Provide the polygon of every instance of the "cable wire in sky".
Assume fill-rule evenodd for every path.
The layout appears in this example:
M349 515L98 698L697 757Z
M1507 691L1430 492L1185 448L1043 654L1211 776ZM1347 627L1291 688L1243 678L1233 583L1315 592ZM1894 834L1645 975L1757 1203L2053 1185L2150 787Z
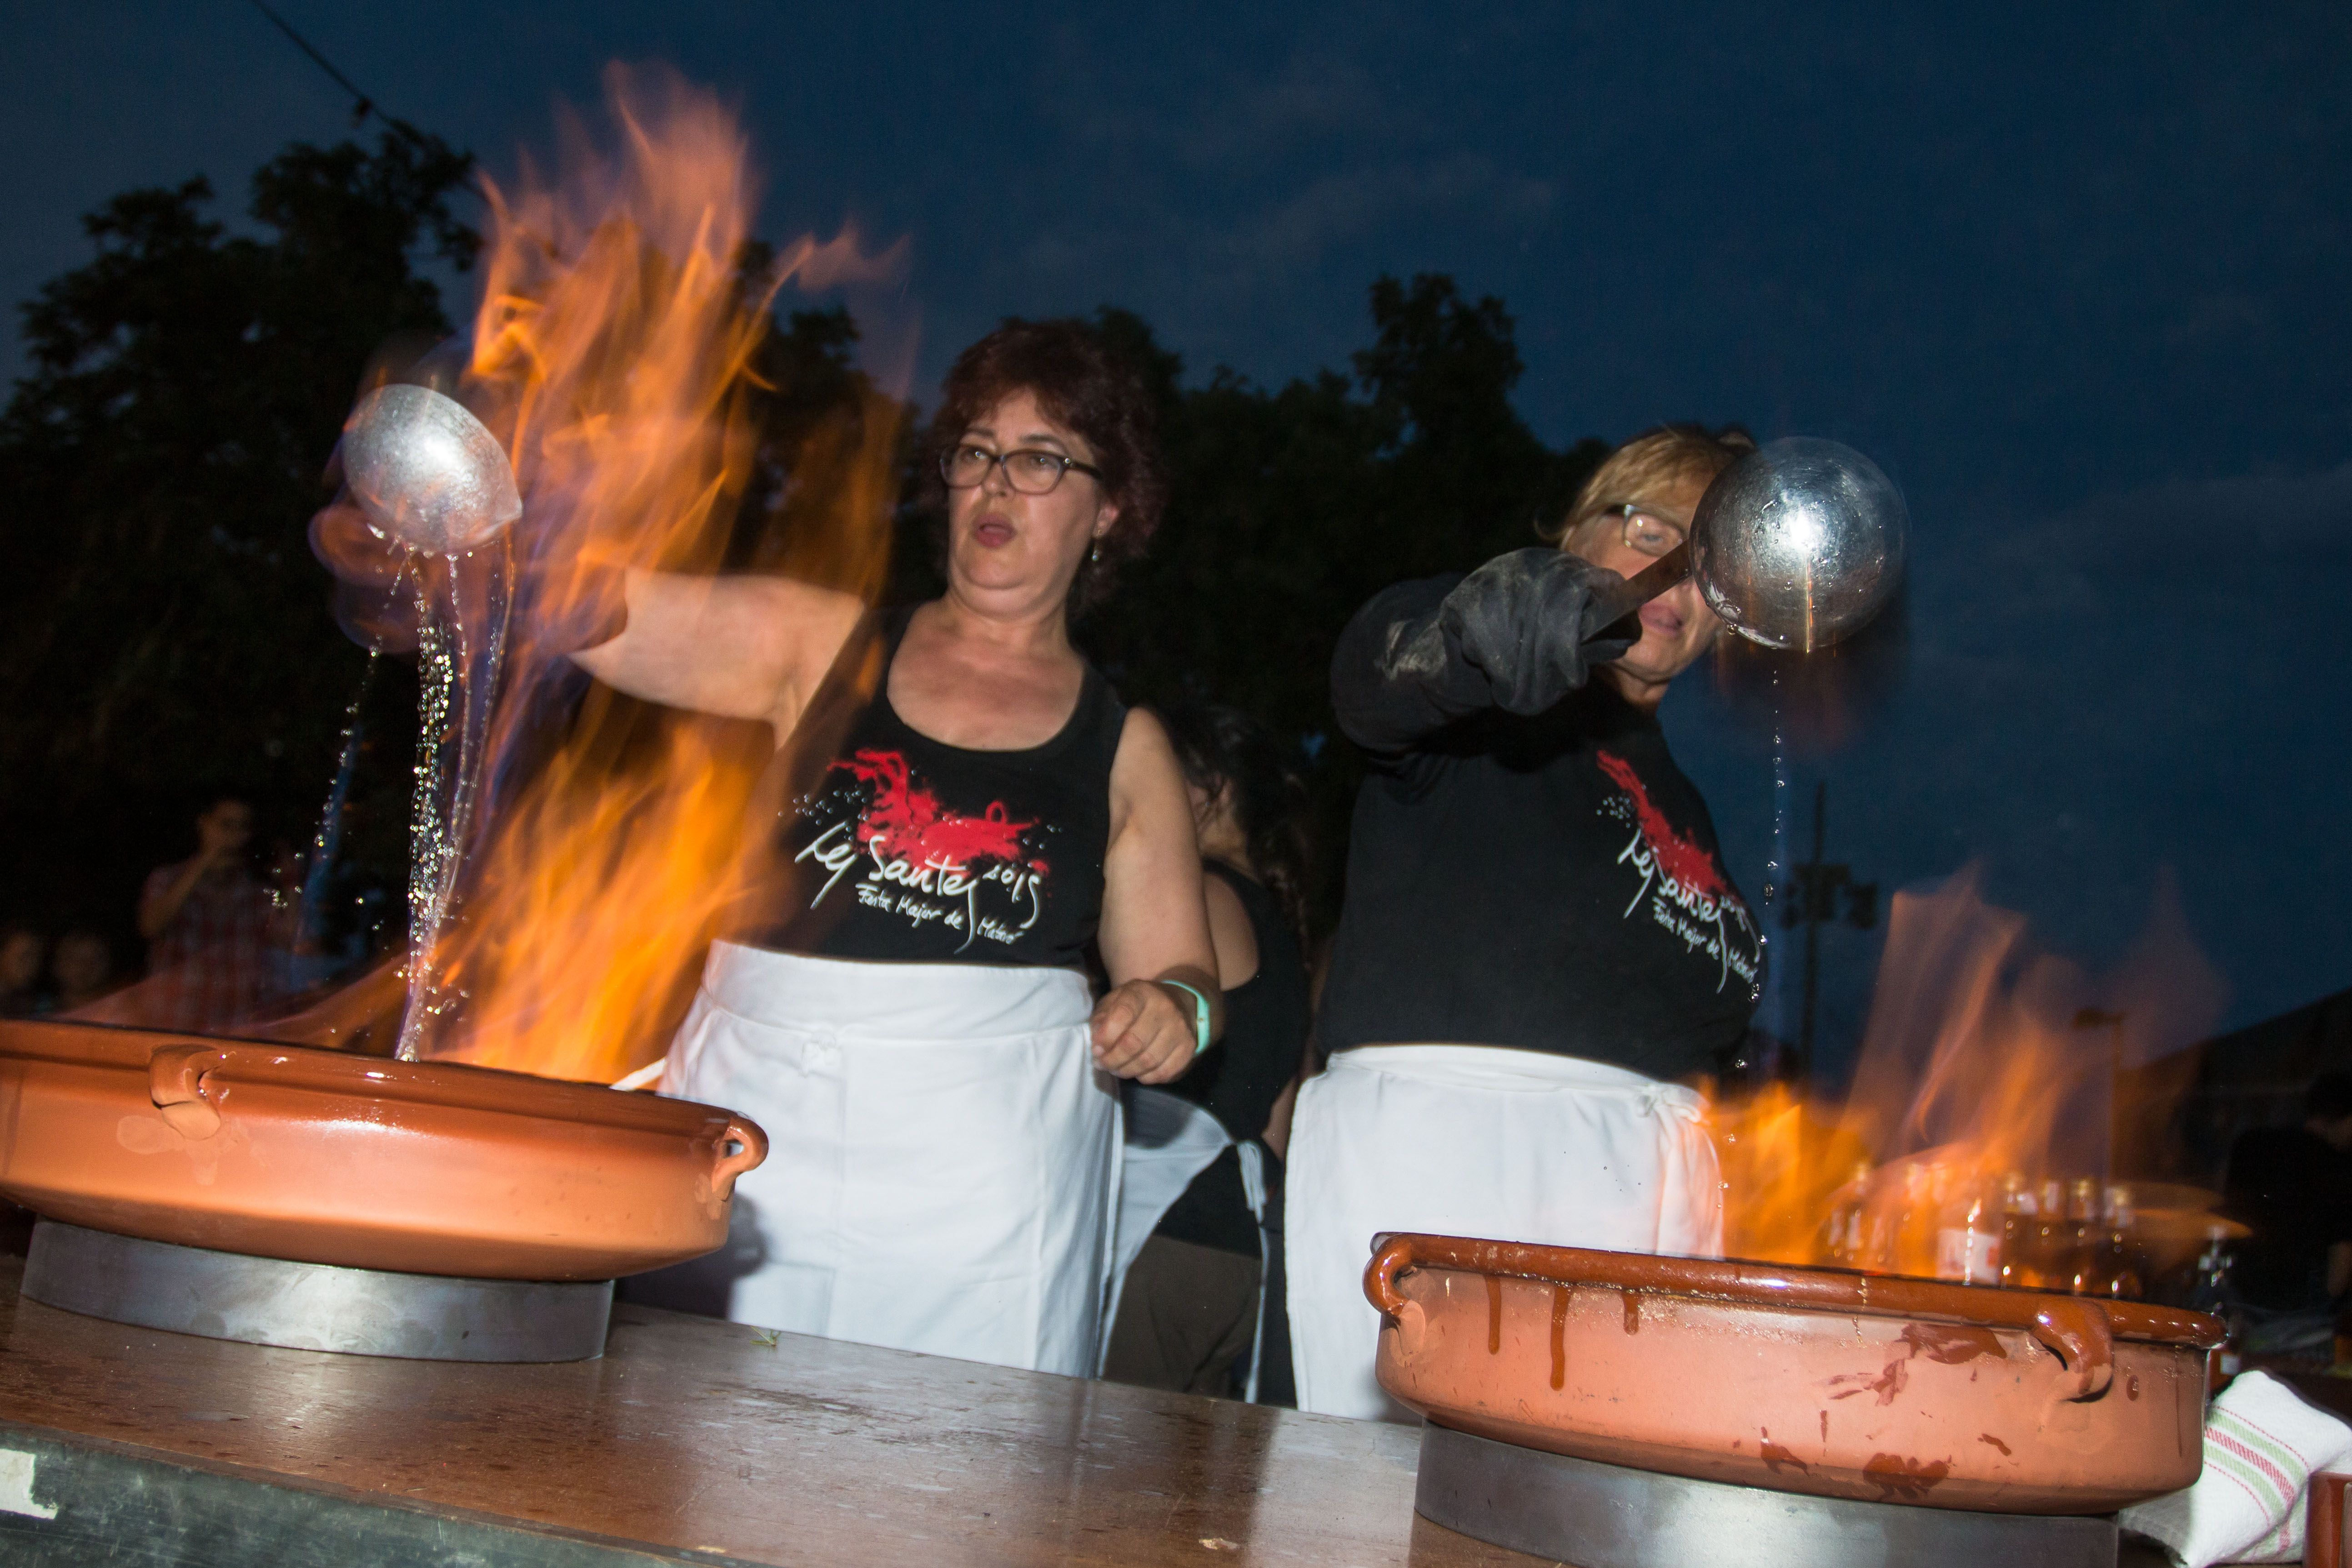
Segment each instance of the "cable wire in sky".
M269 5L261 0L250 0L256 8L353 99L353 126L362 123L373 113L390 131L418 143L425 141L423 133L406 121L383 113L370 95L364 92Z

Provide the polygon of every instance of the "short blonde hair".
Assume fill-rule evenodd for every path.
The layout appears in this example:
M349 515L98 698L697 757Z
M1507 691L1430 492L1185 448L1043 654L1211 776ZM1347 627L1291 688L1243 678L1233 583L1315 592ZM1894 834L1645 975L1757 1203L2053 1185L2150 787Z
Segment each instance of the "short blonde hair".
M1572 507L1556 526L1538 531L1541 537L1568 548L1580 531L1614 507L1655 500L1663 491L1694 480L1704 486L1740 457L1758 448L1754 437L1741 426L1728 425L1711 430L1696 423L1664 424L1633 437L1609 454L1583 487Z

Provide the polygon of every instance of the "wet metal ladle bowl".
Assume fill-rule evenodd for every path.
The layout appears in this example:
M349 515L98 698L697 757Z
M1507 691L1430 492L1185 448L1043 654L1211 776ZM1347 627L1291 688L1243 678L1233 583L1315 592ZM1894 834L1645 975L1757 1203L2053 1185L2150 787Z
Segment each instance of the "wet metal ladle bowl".
M1688 542L1633 578L1606 600L1599 624L1616 622L1686 577L1694 577L1711 609L1743 635L1769 647L1810 651L1832 645L1868 623L1885 605L1901 582L1908 521L1902 497L1874 462L1851 447L1819 438L1788 437L1769 444L1730 464L1708 487L1694 517Z
M476 549L519 518L522 509L511 464L494 435L462 403L430 387L394 382L367 394L352 409L341 441L345 481L373 526L382 534L415 550L453 556Z

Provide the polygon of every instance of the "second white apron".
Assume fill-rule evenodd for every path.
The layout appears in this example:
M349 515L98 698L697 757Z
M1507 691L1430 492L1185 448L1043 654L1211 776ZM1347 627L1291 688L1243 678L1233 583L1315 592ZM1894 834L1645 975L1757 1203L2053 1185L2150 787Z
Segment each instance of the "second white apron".
M1376 1233L1412 1231L1633 1252L1720 1256L1722 1222L1719 1167L1698 1093L1605 1064L1525 1050L1445 1045L1398 1045L1342 1051L1300 1090L1293 1126L1286 1198L1287 1292L1299 1408L1319 1414L1412 1420L1411 1414L1386 1395L1373 1374L1381 1316L1363 1295L1362 1278Z
M663 1092L744 1111L769 1133L769 1160L738 1182L729 1247L695 1268L725 1284L727 1317L761 1326L1030 1369L1086 1376L1095 1370L1102 1325L1120 1154L1118 1102L1110 1079L1093 1066L1087 1021L1092 1002L1084 979L1070 970L851 962L813 958L716 942L700 992L670 1052Z

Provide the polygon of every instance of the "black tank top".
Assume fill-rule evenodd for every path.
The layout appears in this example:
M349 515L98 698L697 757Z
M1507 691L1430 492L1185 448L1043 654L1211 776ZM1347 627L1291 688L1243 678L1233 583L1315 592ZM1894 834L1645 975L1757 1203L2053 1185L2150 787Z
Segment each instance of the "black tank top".
M775 950L854 960L1078 967L1098 925L1110 819L1110 776L1126 712L1106 679L1088 665L1074 712L1057 734L1039 746L1013 751L969 750L924 737L901 721L888 700L888 672L911 616L900 612L861 626L809 707L813 721L832 714L830 763L785 805L780 824L782 883L769 920L750 939ZM877 637L882 647L867 675L871 693L859 706L857 669ZM804 759L794 773L806 780L813 770Z

